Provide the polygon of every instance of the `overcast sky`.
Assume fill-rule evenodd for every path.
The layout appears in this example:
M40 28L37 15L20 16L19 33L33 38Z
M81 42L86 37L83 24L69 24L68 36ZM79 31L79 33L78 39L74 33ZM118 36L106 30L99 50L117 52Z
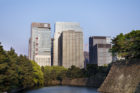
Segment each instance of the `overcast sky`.
M79 22L82 28L83 28L84 36L84 46L88 44L88 40L89 36L109 36L113 37L119 34L120 33L127 33L133 30L137 30L138 28L140 31L140 0L0 0L0 41L4 47L4 49L9 50L10 46L14 48L18 54L23 54L27 55L28 53L28 41L30 36L31 24L33 22L39 22L50 23L51 25L52 37L54 33L54 26L55 22L59 21L66 22ZM85 50L87 49L86 47Z

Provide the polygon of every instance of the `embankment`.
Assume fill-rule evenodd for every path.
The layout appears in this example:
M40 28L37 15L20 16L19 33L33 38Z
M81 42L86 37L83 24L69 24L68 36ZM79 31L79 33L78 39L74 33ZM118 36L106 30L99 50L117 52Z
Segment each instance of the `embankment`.
M48 83L49 86L62 85L75 86L79 86L92 87L99 88L99 87L102 83L104 79L103 78L95 77L94 78L92 77L90 78L78 78L74 79L66 78L61 81L55 80L52 81Z
M97 82L99 81L93 78L83 78L71 79L67 79L69 78L65 79L60 83L63 85L77 86L81 86L92 87L97 87L97 88L101 85L102 81L103 80L98 80L101 82Z
M103 93L140 93L140 59L135 60L137 59L123 62L119 62L113 63L113 64L108 75L105 80L102 84L100 88L97 90Z

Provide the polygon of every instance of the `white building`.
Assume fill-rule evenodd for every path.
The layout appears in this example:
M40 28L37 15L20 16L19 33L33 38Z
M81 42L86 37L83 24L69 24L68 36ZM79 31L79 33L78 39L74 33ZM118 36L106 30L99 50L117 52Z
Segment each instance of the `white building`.
M53 51L53 65L59 65L58 62L58 53L59 55L58 50L59 50L58 47L58 39L59 39L62 32L65 31L71 31L69 30L78 31L82 31L82 28L81 28L79 23L71 22L56 22L55 27L54 41L53 44L54 44Z
M45 65L51 66L51 35L50 24L46 23L32 23L31 28L31 36L29 42L29 58L30 60L34 60L36 62L41 66L47 66Z

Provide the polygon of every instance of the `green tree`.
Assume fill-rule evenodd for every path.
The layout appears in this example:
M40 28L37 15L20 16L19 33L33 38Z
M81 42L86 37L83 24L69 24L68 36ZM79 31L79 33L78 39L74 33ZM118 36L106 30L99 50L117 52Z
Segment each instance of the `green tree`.
M11 47L10 51L7 51L7 54L10 61L8 65L9 65L9 67L7 71L6 70L7 78L7 82L8 82L11 89L18 88L19 84L18 77L18 71L17 73L18 69L18 65L16 64L17 62L17 58L18 58L17 54L16 54L14 49L12 48Z
M67 75L67 70L63 69L65 70L63 70L58 74L57 79L58 80L62 81L63 79L67 77L66 73Z
M72 79L75 78L79 78L84 77L84 75L83 71L79 68L75 66L70 66L72 67L68 69L67 73L67 77L72 78Z
M52 81L55 80L61 80L65 78L67 69L61 66L46 66L41 68L43 73L44 73L44 84L47 85Z
M6 91L10 89L9 84L8 80L7 82L7 78L6 74L8 73L6 73L9 67L9 65L8 65L10 61L8 58L8 57L5 51L4 50L2 45L1 44L0 42L0 91Z
M134 30L132 31L131 32L126 34L122 34L122 33L116 36L112 41L113 46L112 47L111 51L113 54L117 54L119 56L127 58L125 59L135 58L139 58L140 56L140 30L136 30L136 31Z
M89 77L95 75L98 71L98 66L95 64L87 64L87 76Z
M17 62L20 67L19 66L18 72L20 84L20 87L28 88L36 86L42 86L44 84L44 80L43 73L41 70L40 66L35 63L34 61L30 61L26 56L20 55L18 59L18 62Z
M20 87L25 87L23 88L32 87L34 86L34 83L32 79L33 79L32 71L33 73L32 65L30 61L31 60L28 60L26 56L20 55L18 58L18 62L17 63L19 67L18 68L18 73L19 77L18 77L20 85Z
M36 86L42 86L44 83L44 76L42 71L39 65L33 61L29 60L26 56L21 55L19 56L16 54L14 49L12 47L9 51L5 51L2 46L0 42L0 92L8 91L9 92L14 89L19 88L30 88Z
M32 74L33 76L33 81L35 85L40 86L42 86L44 84L44 80L43 73L40 67L36 62L32 61L31 60L33 72Z

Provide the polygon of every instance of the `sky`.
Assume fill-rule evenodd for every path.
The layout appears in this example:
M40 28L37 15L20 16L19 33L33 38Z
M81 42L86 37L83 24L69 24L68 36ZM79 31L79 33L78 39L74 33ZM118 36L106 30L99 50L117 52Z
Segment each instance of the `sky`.
M4 49L9 50L12 46L18 54L28 55L28 43L30 35L31 29L31 23L34 22L38 22L49 23L51 24L52 38L54 33L54 28L55 22L79 22L83 30L84 36L84 50L88 50L88 40L90 36L111 36L112 38L121 33L128 33L133 30L140 30L140 0L0 0L0 41L4 47Z

